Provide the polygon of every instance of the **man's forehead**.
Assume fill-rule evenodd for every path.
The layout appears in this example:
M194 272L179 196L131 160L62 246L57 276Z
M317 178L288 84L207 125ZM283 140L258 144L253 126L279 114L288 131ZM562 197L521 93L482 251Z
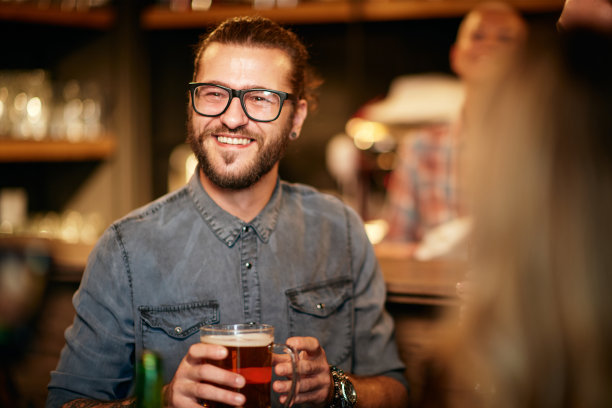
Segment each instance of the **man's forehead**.
M279 48L237 44L229 44L213 42L203 51L200 60L198 76L204 75L211 70L213 66L223 73L232 74L240 73L243 74L248 73L259 76L271 76L278 80L288 78L292 68L291 61L289 57L285 51Z
M241 56L266 59L271 63L280 64L290 67L291 61L287 53L282 49L274 47L267 47L254 45L240 44L229 44L216 42L212 42L204 51L201 56L201 62L207 60L221 56L226 57L231 55L236 56Z

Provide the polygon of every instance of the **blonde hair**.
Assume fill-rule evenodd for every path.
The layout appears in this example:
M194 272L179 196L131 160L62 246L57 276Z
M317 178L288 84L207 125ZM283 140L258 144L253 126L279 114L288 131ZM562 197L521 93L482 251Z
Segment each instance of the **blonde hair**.
M577 30L568 33L559 41L540 43L534 40L507 76L491 89L487 104L481 107L482 122L474 131L469 145L476 148L470 152L475 229L472 244L474 261L473 294L461 326L439 352L445 371L464 387L479 388L485 407L612 407L612 297L609 292L612 285L612 146L612 38L589 31Z

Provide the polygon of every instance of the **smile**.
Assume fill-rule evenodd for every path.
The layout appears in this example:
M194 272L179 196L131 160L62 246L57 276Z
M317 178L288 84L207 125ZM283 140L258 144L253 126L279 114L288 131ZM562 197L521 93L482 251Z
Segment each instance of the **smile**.
M234 145L246 145L251 143L252 139L248 138L226 137L222 136L218 136L217 139L220 143Z

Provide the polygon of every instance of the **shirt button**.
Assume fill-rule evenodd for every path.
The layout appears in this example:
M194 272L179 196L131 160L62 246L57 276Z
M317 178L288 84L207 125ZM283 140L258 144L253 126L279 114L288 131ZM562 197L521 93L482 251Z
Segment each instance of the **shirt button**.
M316 307L318 310L322 310L325 309L325 305L324 303L320 303L316 305Z
M247 231L248 233L249 227L247 226L243 226L242 229L242 231L246 233Z
M174 328L174 332L177 334L181 334L183 330L182 329L182 328L177 326L177 327Z
M247 269L251 269L252 265L250 262L246 262L244 265Z

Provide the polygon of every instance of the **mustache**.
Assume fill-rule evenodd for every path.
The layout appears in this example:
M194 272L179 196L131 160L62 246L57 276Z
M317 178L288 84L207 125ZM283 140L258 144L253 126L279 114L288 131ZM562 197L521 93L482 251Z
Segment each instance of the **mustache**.
M201 136L206 137L210 137L216 134L228 134L234 136L248 138L252 139L259 142L260 136L253 132L247 130L242 127L240 127L233 129L230 128L225 125L220 125L211 129L207 129L201 132Z

